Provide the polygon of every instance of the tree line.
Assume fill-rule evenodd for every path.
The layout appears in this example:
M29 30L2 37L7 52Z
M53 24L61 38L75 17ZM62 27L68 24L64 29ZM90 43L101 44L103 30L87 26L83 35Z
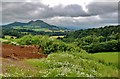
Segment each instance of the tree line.
M77 46L87 51L88 52L92 53L101 52L105 52L116 51L120 51L120 25L116 25L118 26L108 26L97 28L87 29L83 30L79 30L72 32L74 31L67 33L67 34L65 38L57 38L65 42L69 42L67 43L71 42L75 43Z

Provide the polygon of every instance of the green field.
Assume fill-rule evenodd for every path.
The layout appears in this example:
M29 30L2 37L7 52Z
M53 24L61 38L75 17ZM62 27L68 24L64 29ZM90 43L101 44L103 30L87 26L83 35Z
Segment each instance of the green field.
M25 68L20 68L22 67L18 66L17 67L13 65L8 67L7 68L8 71L7 72L4 76L17 77L22 77L20 76L25 77L27 76L31 77L29 76L36 77L116 77L118 76L118 72L117 68L114 68L103 63L99 62L98 61L98 60L94 58L86 53L87 54L83 53L83 54L75 52L74 53L72 52L59 52L61 53L57 53L49 54L47 58L39 59L27 59L23 61L18 61L24 63L24 64L22 65L27 64Z
M64 30L51 30L47 28L42 28L39 26L21 26L23 27L19 26L15 27L17 26L13 27L13 29L21 29L32 30L38 32L42 31L47 32L64 32Z
M37 26L34 27L30 26L32 27L28 26L26 26L20 27L22 26L19 26L15 27L12 28L16 29L24 29L36 31L52 31L46 28L41 28Z
M111 63L117 65L118 65L118 53L120 53L120 52L99 52L101 53L90 54L96 58L104 60L106 63Z

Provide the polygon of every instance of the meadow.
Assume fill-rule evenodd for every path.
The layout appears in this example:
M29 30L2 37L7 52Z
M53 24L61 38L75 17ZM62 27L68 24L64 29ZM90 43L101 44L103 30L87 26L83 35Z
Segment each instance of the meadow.
M98 58L98 60L86 54L76 53L76 54L72 52L71 53L69 52L62 52L64 53L59 52L58 53L54 53L49 55L48 56L47 58L37 59L27 59L23 61L20 62L23 62L30 66L30 68L29 69L26 65L26 68L22 68L19 66L15 67L17 66L11 64L11 66L7 67L8 73L7 71L5 75L4 73L4 76L11 77L31 77L29 76L35 77L33 76L38 77L117 77L118 75L118 71L116 67L109 66L105 64L103 64L107 62L102 63L97 61L101 59Z
M98 58L104 60L105 62L113 64L118 66L119 61L118 60L118 55L120 52L98 52L100 53L90 54L96 58Z

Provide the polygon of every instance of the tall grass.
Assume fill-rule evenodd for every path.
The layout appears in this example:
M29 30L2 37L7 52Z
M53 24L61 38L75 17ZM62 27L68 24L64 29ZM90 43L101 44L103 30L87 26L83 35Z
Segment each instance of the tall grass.
M119 69L118 65L119 61L118 63L118 55L120 52L98 52L100 53L91 54L91 56L95 57L97 59L104 61L104 63L108 65L112 65L118 67Z
M96 59L92 58L88 55L83 55L83 52L81 56L81 53L75 53L77 54L73 53L74 54L70 53L53 53L48 56L48 58L39 60L40 59L33 59L27 60L27 62L35 67L36 67L40 70L40 74L42 74L39 76L46 77L64 77L62 76L67 77L117 77L118 75L118 70L110 66L108 66L100 62L96 61Z

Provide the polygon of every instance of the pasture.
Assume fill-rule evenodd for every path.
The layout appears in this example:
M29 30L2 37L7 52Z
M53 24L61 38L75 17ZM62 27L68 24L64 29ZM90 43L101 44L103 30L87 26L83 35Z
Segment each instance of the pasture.
M119 63L118 59L118 55L120 52L98 52L100 53L91 54L91 56L96 57L94 58L100 59L106 62L106 63L110 63L118 66L118 61Z

